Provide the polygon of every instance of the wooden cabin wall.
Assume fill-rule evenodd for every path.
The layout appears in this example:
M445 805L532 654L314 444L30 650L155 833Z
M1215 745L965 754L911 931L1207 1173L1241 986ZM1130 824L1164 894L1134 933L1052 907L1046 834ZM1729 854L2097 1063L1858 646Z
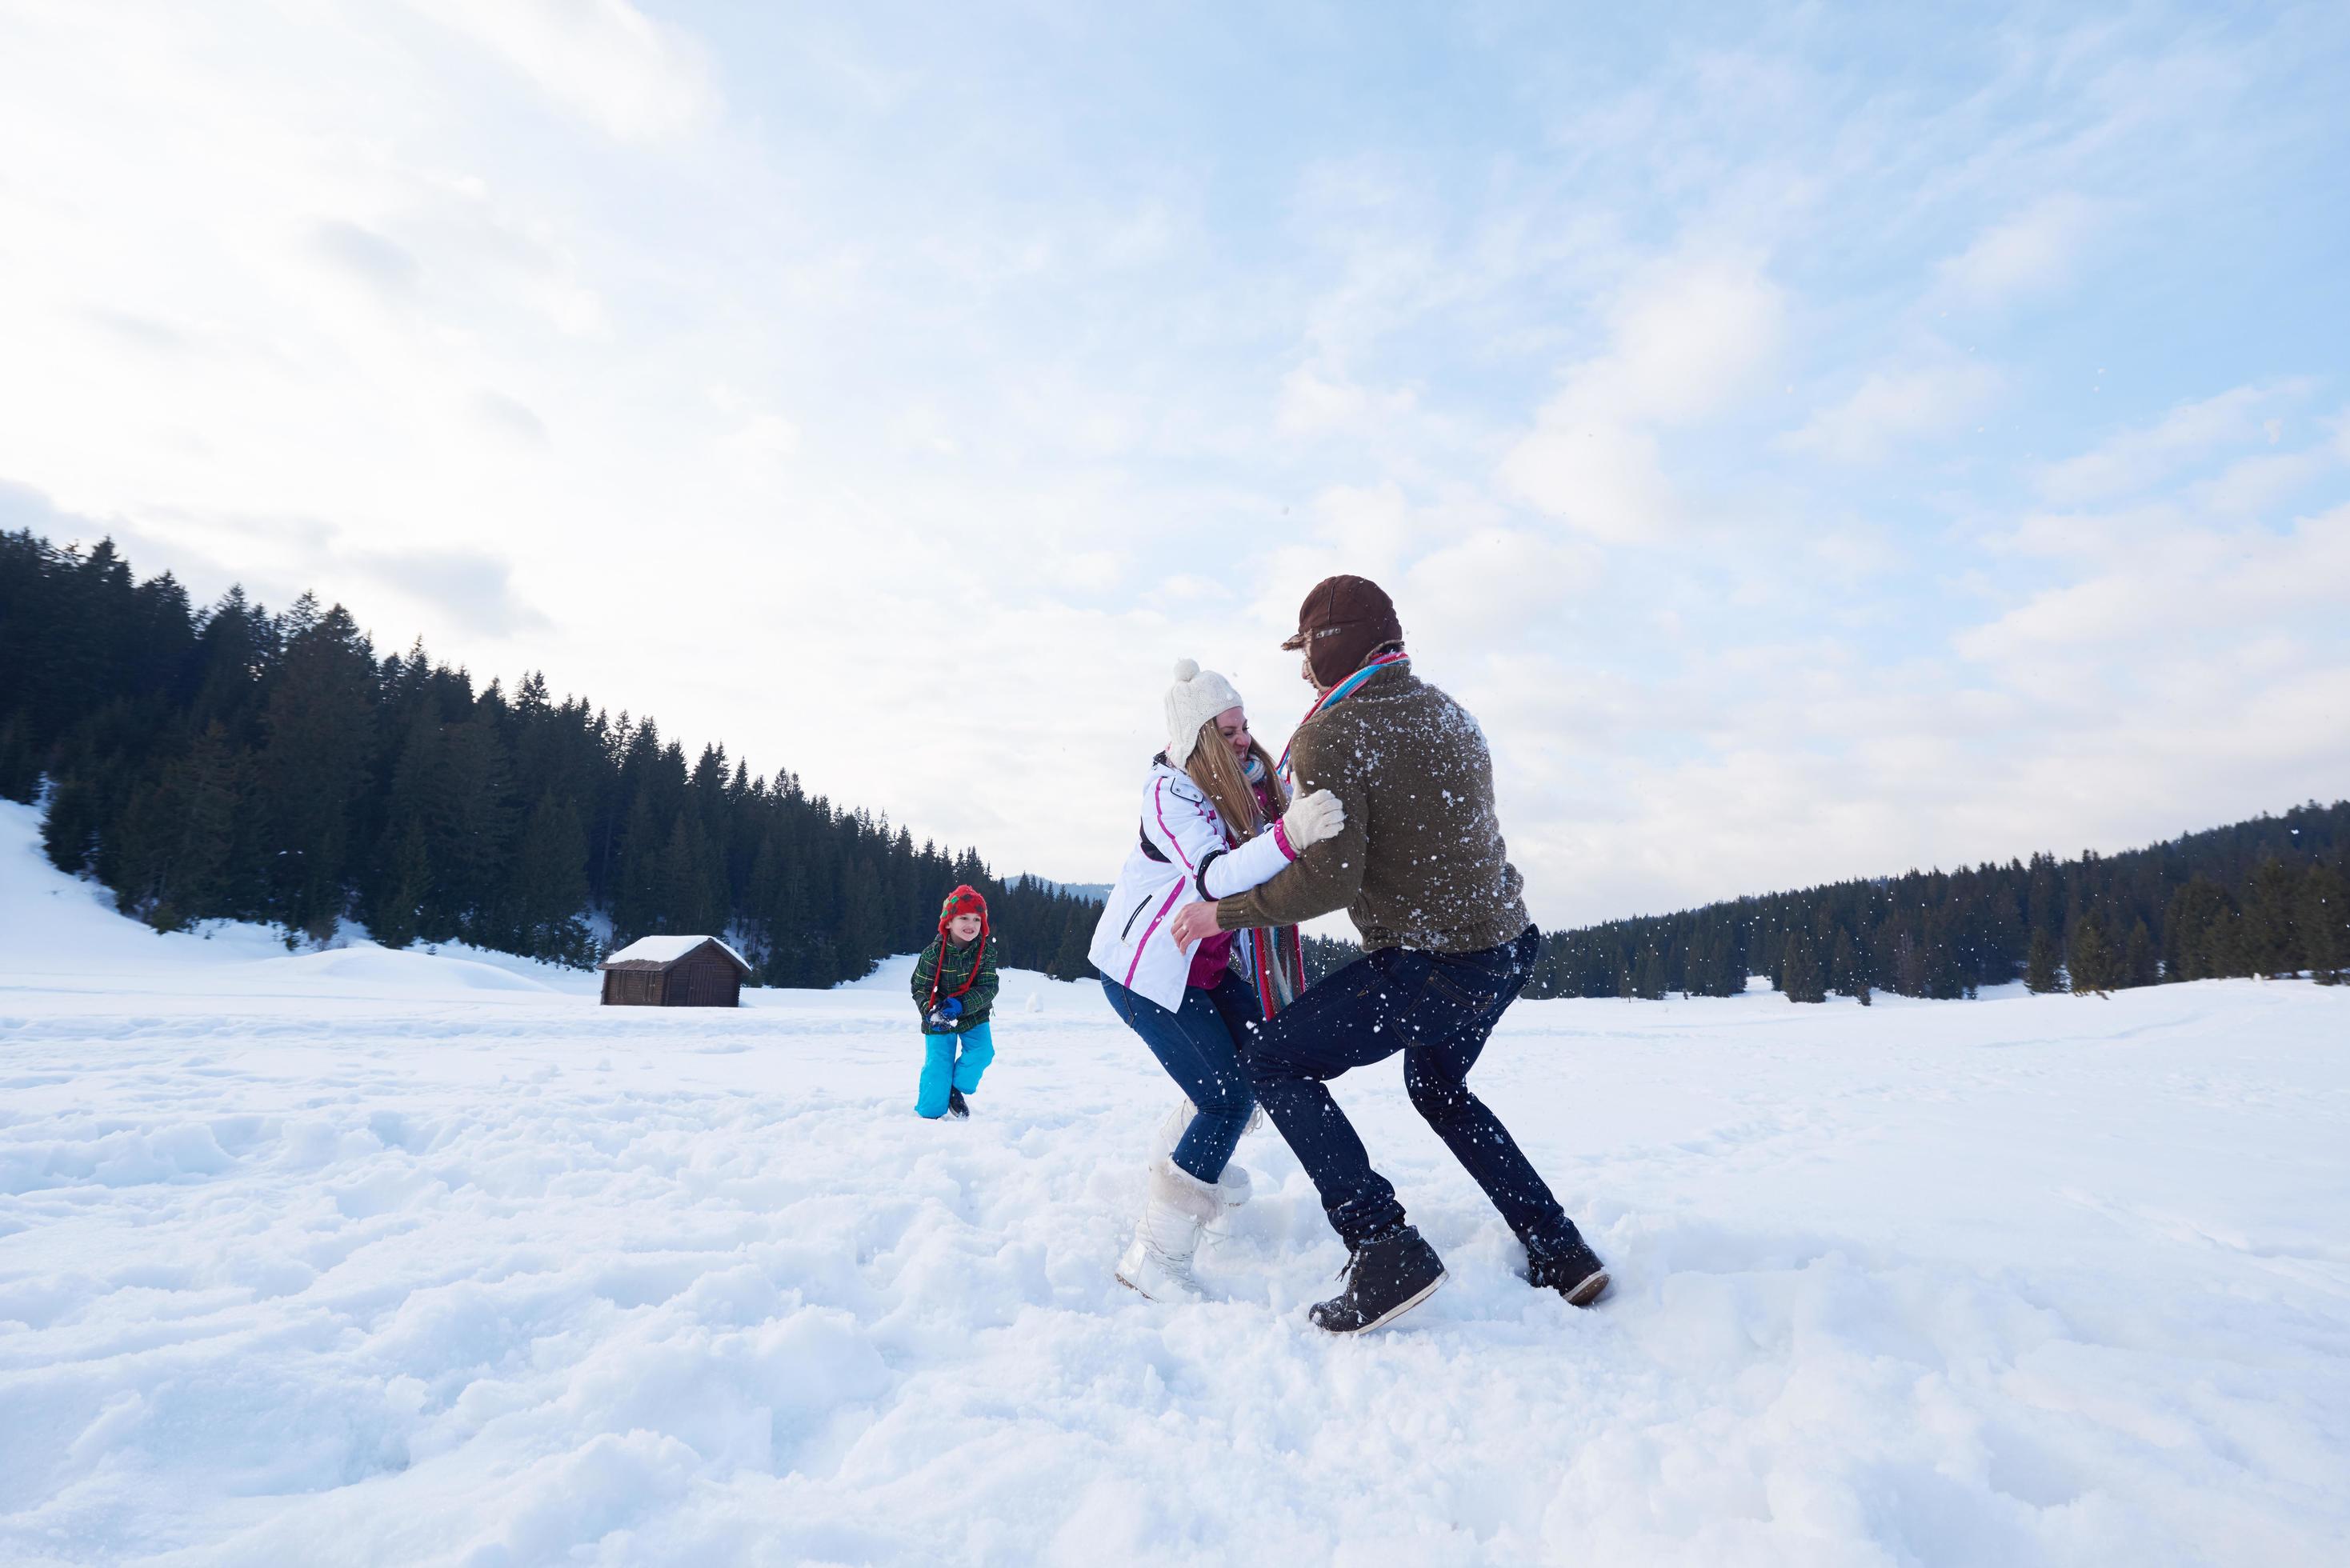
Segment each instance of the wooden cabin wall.
M704 950L681 961L668 971L664 1004L690 1006L739 1006L740 974L733 964L714 950Z
M656 971L610 971L604 973L603 1001L606 1004L627 1005L660 1005L662 1001L662 975Z

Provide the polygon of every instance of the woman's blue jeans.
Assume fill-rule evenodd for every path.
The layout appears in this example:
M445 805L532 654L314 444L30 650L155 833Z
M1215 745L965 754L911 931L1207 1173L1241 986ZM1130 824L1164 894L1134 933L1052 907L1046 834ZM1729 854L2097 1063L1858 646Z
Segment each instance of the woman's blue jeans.
M1197 1114L1172 1153L1173 1164L1205 1183L1219 1179L1253 1109L1254 1100L1243 1061L1245 1042L1259 1011L1255 991L1229 970L1211 990L1187 986L1180 1010L1172 1012L1104 976L1104 991L1115 1012L1137 1033L1194 1105Z

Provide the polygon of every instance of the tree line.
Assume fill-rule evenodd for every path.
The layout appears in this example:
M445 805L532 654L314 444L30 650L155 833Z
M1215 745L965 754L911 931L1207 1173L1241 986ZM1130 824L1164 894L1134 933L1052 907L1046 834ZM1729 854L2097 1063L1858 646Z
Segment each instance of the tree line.
M293 942L327 940L348 918L390 946L460 940L575 966L652 931L724 934L768 985L829 986L928 941L943 892L965 881L987 894L1005 964L1081 980L1099 900L1028 878L998 879L973 849L942 849L874 815L809 794L789 770L761 776L712 743L690 761L653 722L553 696L536 672L508 691L432 659L421 644L380 659L345 609L304 597L275 615L236 588L201 609L169 573L139 581L113 545L57 546L26 532L0 535L0 793L25 802L47 794L44 847L60 868L96 876L124 911L164 930L219 919L272 922ZM2350 802L2308 805L2107 857L2094 853L1838 883L1549 934L1530 996L1735 995L1758 973L1795 1002L1876 992L1959 998L2022 977L2033 989L2100 991L2170 980L2305 971L2331 982L2349 965ZM1353 943L1307 939L1307 974L1316 978L1357 956Z
M1099 902L1028 878L998 879L974 850L941 848L873 814L810 794L789 770L762 776L713 743L691 758L649 717L612 716L581 698L556 699L536 672L508 690L433 659L421 645L380 658L348 613L307 595L274 615L237 588L201 609L169 573L139 580L111 543L58 547L26 531L0 535L0 794L25 802L47 793L43 843L57 866L102 881L122 910L164 930L219 919L272 922L294 943L328 940L349 918L388 946L461 940L576 967L648 932L712 932L733 940L765 984L821 987L868 974L878 960L926 943L945 892L964 881L986 894L1004 964L1081 979Z
M2322 983L2337 983L2350 964L2350 803L2312 804L2107 857L2090 851L2063 862L2043 852L2022 861L1837 883L1551 933L1527 995L1660 999L1667 995L1740 995L1755 974L1796 1002L1823 1002L1832 992L1867 1002L1877 990L1914 997L1971 998L1982 988L2022 979L2032 991L2105 992L2171 981L2307 972Z

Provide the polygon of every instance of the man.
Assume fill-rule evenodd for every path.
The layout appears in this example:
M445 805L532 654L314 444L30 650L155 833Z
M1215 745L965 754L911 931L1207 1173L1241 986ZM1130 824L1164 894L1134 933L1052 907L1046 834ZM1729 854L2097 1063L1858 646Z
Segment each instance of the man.
M1290 758L1298 789L1332 789L1345 806L1345 827L1252 892L1185 907L1174 929L1183 948L1218 930L1297 924L1344 907L1359 931L1366 956L1314 986L1258 1029L1246 1063L1259 1099L1316 1186L1330 1221L1350 1251L1345 1293L1311 1309L1316 1326L1344 1334L1378 1328L1427 1298L1445 1278L1441 1261L1417 1231L1326 1085L1328 1079L1402 1051L1410 1100L1492 1201L1527 1249L1529 1282L1586 1306L1607 1287L1605 1269L1504 1127L1464 1082L1498 1020L1526 982L1540 945L1495 817L1490 751L1473 719L1450 697L1410 673L1393 603L1373 582L1342 575L1317 584L1301 606L1298 632L1283 646L1301 649L1318 700L1292 739Z

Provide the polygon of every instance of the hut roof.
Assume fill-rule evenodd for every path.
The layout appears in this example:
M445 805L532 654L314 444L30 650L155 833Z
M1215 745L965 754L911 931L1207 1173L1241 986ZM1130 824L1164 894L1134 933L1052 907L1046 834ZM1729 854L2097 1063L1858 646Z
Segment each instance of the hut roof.
M714 937L703 935L658 935L643 937L608 956L598 967L603 971L619 968L639 969L660 969L669 967L707 943L717 948L746 975L752 971L752 966L728 944Z

